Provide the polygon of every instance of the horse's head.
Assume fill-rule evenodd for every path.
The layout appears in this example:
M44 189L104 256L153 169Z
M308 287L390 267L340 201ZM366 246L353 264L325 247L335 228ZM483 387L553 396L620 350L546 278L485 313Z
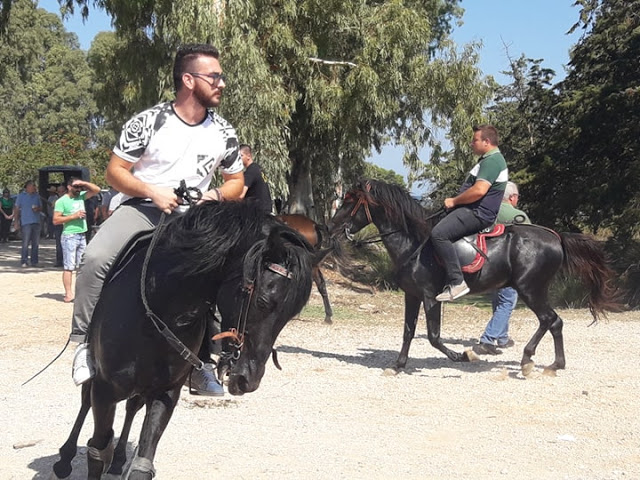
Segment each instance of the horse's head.
M357 184L349 191L345 195L342 204L328 224L330 234L333 235L340 233L344 233L349 238L363 228L372 222L371 209L378 204L371 194L371 181L363 180Z
M240 357L233 364L229 373L228 389L231 394L240 395L257 389L265 371L265 365L273 351L273 346L278 335L289 320L299 313L309 298L311 287L311 269L312 249L302 237L285 225L273 225L267 238L258 242L245 256L243 272L243 281L245 292L237 328L240 333L236 347Z

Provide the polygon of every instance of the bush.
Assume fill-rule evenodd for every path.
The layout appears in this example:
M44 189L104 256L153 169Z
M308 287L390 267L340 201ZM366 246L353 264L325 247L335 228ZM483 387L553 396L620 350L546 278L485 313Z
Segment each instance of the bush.
M349 266L341 269L341 273L355 281L382 289L397 289L394 267L386 249L382 243L375 241L380 238L378 231L374 225L369 225L355 235L354 241L349 243L346 247L348 257L350 258Z

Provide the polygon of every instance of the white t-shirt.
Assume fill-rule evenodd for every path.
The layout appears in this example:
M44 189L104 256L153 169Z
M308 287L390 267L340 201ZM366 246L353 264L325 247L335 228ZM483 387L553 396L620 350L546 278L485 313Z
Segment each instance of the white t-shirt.
M215 167L227 174L234 174L243 171L243 165L238 152L238 140L234 129L229 123L211 110L202 122L196 125L188 125L176 114L170 102L159 104L132 117L124 126L119 141L113 150L115 154L134 165L132 173L135 177L148 184L167 187L178 188L181 180L185 180L187 187L195 187L204 192L209 189ZM124 195L122 201L131 197Z

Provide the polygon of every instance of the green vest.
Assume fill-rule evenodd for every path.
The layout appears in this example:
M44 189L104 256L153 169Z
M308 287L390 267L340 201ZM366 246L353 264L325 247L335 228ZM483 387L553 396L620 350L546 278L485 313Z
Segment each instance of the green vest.
M500 206L497 218L497 223L510 224L522 224L520 223L532 224L529 218L525 212L516 208L509 203L503 201Z

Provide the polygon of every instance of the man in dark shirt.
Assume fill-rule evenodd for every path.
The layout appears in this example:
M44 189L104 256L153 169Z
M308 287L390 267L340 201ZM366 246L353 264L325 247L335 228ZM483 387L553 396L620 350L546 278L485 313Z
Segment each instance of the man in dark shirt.
M258 203L266 213L272 213L272 202L269 187L264 178L264 175L259 165L253 162L251 146L245 144L239 145L239 152L245 169L244 174L244 188L240 198L250 199Z

